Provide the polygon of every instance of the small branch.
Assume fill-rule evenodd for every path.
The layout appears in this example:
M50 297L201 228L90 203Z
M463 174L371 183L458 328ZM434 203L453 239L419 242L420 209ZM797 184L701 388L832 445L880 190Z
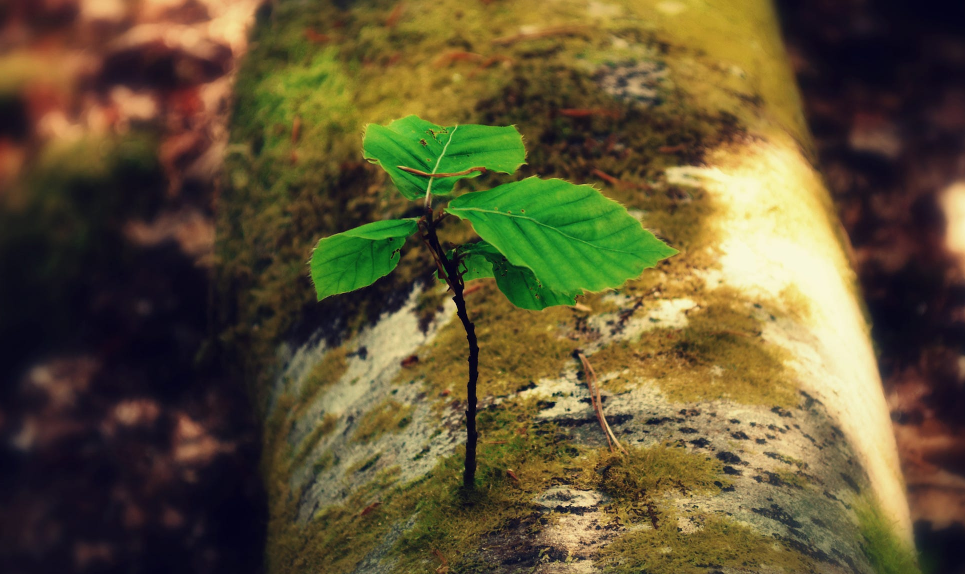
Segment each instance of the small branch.
M476 172L484 173L488 170L484 167L473 167L463 171L448 173L430 173L404 166L397 166L398 169L418 176L432 178L442 178L466 175Z
M522 33L496 38L491 42L495 45L510 45L517 42L554 36L568 36L581 34L585 34L589 31L589 27L584 25L562 25L548 27L529 32Z
M587 385L590 393L591 403L603 431L607 439L611 452L614 451L614 444L625 454L630 454L620 443L607 422L603 409L596 373L589 361L582 351L576 350L576 356L581 362L585 372Z

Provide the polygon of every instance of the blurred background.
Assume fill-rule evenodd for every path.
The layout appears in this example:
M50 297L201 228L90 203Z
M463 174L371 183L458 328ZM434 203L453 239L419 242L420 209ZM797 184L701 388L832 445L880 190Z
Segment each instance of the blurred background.
M3 0L0 4L0 563L4 572L185 572L242 574L260 572L266 508L258 477L258 430L242 389L227 378L210 348L214 215L233 73L247 46L247 30L261 4L260 0ZM965 574L965 144L965 3L900 0L777 0L784 34L824 173L853 246L853 255L874 324L873 332L909 492L916 537L926 573Z

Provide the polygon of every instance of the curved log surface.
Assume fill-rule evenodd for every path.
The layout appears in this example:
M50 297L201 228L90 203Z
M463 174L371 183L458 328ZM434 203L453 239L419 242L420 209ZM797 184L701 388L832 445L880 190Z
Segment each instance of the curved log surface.
M757 0L589 2L329 2L292 0L262 13L239 81L220 212L219 248L222 338L265 411L264 468L271 504L267 561L272 572L906 572L913 568L906 503L889 420L842 233L811 157L806 128L769 3ZM466 344L451 302L435 281L427 253L407 244L398 270L365 290L316 305L305 262L318 237L378 219L418 215L419 204L405 202L377 169L361 160L361 127L410 114L441 123L517 124L530 152L519 176L561 177L598 186L681 253L618 290L585 296L578 307L531 312L514 309L489 282L466 296L480 342L479 491L469 501L460 496ZM612 454L595 417L576 350L583 351L599 377L610 426L630 455ZM442 240L463 241L472 230L448 219L441 228ZM491 174L461 183L462 189L486 189L507 179Z

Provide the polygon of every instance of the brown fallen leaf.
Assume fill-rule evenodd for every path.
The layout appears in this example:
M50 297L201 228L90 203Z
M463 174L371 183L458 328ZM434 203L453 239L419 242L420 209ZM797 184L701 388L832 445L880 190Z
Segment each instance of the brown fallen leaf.
M394 28L400 19L405 9L405 5L402 1L396 4L396 5L385 21L385 26L388 28Z
M444 555L440 551L436 549L432 549L432 553L441 561L441 565L435 570L436 574L448 574L449 570L448 562Z
M330 35L318 32L310 28L305 30L305 35L308 40L313 43L318 44L324 44L330 42L332 39Z
M376 501L365 508L361 511L360 516L363 517L369 514L379 507L382 503L380 501Z

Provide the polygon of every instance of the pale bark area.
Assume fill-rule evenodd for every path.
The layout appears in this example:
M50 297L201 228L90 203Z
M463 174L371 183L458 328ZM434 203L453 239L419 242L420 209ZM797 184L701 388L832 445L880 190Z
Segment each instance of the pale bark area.
M661 71L636 100L641 107L649 95L676 92L698 111L731 114L742 127L739 134L718 141L693 164L683 161L662 171L652 193L697 189L708 214L694 222L709 241L693 243L692 265L651 271L661 278L645 293L617 291L595 300L590 311L574 310L546 328L594 359L621 345L643 355L653 332L686 338L686 329L718 308L754 321L756 330L739 332L723 319L715 336L749 341L767 357L778 357L781 367L745 392L727 386L742 377L733 364L713 364L695 381L687 370L653 373L647 361L608 362L600 369L606 411L617 437L633 450L670 444L695 457L717 460L721 489L706 491L680 487L654 495L653 502L676 521L677 532L693 537L693 556L701 556L700 535L710 518L741 525L796 557L797 571L872 572L854 505L876 506L899 538L909 540L910 525L890 422L840 229L820 178L807 157L807 136L769 3L761 1L677 2L643 0L631 3L535 3L519 9L518 25L577 24L613 31L614 57L658 62ZM294 537L277 545L303 549L282 555L269 543L268 562L273 571L322 571L325 566L301 558L326 529L365 528L364 517L433 476L434 470L460 450L464 406L425 382L433 373L412 370L410 356L425 362L455 315L450 302L422 325L417 311L425 286L416 284L400 308L388 309L377 322L341 339L278 342L279 373L269 393L268 411L287 423L283 442L268 441L269 476L285 484L285 498L271 503L293 507ZM600 560L605 547L633 533L657 527L654 516L615 519L610 494L561 473L528 498L528 515L473 537L451 565L486 564L494 572L599 572L620 564L621 557ZM531 397L541 401L531 425L565 429L562 440L585 458L607 445L589 405L581 367L575 359L531 381L504 372L503 392L487 394L487 380L481 379L481 410L517 409ZM425 517L417 510L384 526L386 532L345 571L386 573L417 562L425 572L444 565L431 548L400 550L399 543ZM779 564L698 563L690 571L781 571ZM304 392L313 374L339 351L344 355L318 394ZM623 20L636 22L653 37L633 47L617 32ZM360 439L360 431L380 408L391 423ZM339 506L354 505L349 522L317 523ZM396 116L434 109L432 102L402 104ZM516 322L546 321L550 315L519 312ZM620 90L607 91L608 72L595 72L602 89L619 101ZM519 340L520 355L550 352ZM718 361L712 345L695 363ZM358 492L378 480L389 480L359 499ZM407 7L409 18L420 19L422 4ZM526 468L515 468L521 488L526 490ZM645 226L651 228L654 215L637 210ZM659 55L654 38L672 47ZM279 458L277 448L287 443L291 451ZM531 156L541 141L528 141ZM454 391L466 382L451 380ZM669 552L688 553L686 545Z

